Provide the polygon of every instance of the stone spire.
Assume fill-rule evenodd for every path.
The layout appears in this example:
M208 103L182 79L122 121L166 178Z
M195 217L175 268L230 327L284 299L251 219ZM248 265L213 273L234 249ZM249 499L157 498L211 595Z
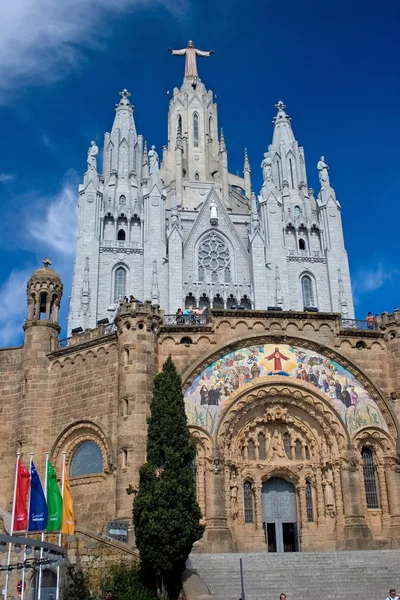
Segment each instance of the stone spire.
M104 150L104 164L103 173L107 181L113 173L118 175L118 178L123 178L127 181L129 173L136 171L136 164L135 145L138 139L133 114L134 107L129 100L130 94L125 88L120 94L121 98L120 102L114 106L116 111L111 133L105 133Z
M259 215L256 195L253 191L251 194L251 232L253 235L256 231L260 231L260 217Z
M149 175L148 160L147 140L144 143L143 157L142 166L142 177L143 179L147 179Z
M221 126L220 135L220 140L219 149L220 153L223 152L227 152L226 147L224 135L223 129Z
M251 199L251 170L247 152L247 149L245 149L244 158L244 183L246 196Z
M274 125L274 131L272 144L277 147L283 140L288 147L292 145L295 139L291 125L291 119L285 111L286 105L280 100L275 106L278 110L277 114L272 121Z

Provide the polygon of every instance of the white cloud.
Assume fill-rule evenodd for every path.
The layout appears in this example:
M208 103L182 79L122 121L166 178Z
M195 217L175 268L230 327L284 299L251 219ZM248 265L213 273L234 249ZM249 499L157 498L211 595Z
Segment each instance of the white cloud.
M51 254L53 252L65 255L74 255L76 244L76 235L78 211L78 202L77 185L70 181L66 181L60 193L54 196L38 202L35 210L31 211L27 224L28 235L36 241L45 253ZM32 213L38 215L32 218Z
M86 0L63 0L59 3L55 0L2 0L0 4L0 102L7 102L10 90L16 90L33 83L36 85L57 79L81 64L84 59L84 49L88 47L99 46L109 34L109 19L122 13L145 8L158 8L162 6L178 16L188 0L97 0L93 2Z
M6 346L10 344L22 343L22 325L26 316L27 311L26 286L28 280L32 272L31 270L13 270L7 279L0 288L0 295L1 299L0 308L0 347Z
M44 134L40 136L40 140L44 146L48 147L49 149L50 145L50 140L48 136Z
M8 173L0 173L0 183L1 183L5 184L14 182L16 180L16 176L14 174Z
M386 282L390 280L399 273L397 271L387 266L385 268L381 261L375 267L359 270L356 274L353 280L354 282L354 292L358 294L375 291L384 286Z

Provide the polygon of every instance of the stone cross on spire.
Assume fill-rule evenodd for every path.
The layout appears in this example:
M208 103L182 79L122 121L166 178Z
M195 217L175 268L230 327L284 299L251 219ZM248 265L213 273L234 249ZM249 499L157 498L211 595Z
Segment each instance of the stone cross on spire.
M185 48L178 50L173 50L170 48L167 50L174 55L185 55L185 78L199 77L198 76L196 57L198 56L203 57L208 57L215 52L214 50L208 51L202 51L195 48L193 41L189 40L187 48Z
M46 257L42 262L45 268L49 267L52 263L48 257Z
M283 110L287 107L286 106L280 99L277 104L275 106L279 111Z
M128 99L131 95L131 92L130 94L126 88L121 92L118 94L124 98Z

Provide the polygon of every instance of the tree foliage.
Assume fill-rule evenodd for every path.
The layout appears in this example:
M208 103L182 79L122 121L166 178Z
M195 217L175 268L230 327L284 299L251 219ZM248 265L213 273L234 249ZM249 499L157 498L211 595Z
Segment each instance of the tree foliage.
M120 563L112 566L108 569L101 583L101 598L105 600L156 600L156 596L144 586L139 576L138 566L135 564L128 564Z
M66 584L63 596L64 600L95 600L95 597L90 590L87 573L75 567L75 565L70 565L67 570L66 579Z
M193 471L193 462L195 458L195 450L189 434L182 390L182 381L170 356L163 366L162 372L155 377L150 417L148 421L147 461L140 469L139 489L133 505L133 520L135 528L136 543L140 553L142 574L146 582L161 595L175 598L180 590L181 575L194 542L200 539L205 527L200 524L201 514L196 498Z

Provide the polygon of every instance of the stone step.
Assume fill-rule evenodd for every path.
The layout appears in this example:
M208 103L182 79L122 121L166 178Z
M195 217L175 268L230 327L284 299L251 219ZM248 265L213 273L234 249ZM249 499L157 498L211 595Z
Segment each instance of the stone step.
M322 597L327 600L381 600L387 596L390 588L395 587L398 582L400 562L400 550L376 550L368 551L313 553L289 553L277 554L267 553L193 554L189 557L188 567L197 571L209 588L215 600L238 600L241 595L241 588L239 559L243 558L244 580L246 600L278 600L280 592L285 592L290 600L318 600Z

